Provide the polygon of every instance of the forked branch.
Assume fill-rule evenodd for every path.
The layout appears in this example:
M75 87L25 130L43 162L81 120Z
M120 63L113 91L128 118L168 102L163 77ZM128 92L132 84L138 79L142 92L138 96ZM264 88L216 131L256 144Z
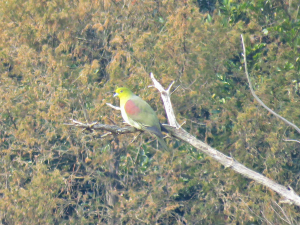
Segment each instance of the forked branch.
M276 192L283 197L282 203L287 203L294 204L300 206L300 197L295 193L291 187L287 188L264 176L246 167L232 158L224 154L213 148L201 141L196 138L183 129L177 126L172 124L174 126L168 126L164 125L169 131L172 136L190 144L202 152L210 156L214 159L220 163L226 168L230 168L244 176L257 182L267 187ZM150 74L155 87L160 91L164 103L165 109L172 108L170 97L168 90L164 92L161 88L161 86L156 80L152 74ZM172 118L174 114L170 113L166 110L168 118L168 121L176 121L176 117ZM177 121L173 124L178 124Z
M246 167L232 158L229 157L199 140L180 127L177 122L171 103L170 96L170 89L164 90L160 83L156 80L152 73L150 75L152 80L154 84L154 87L158 89L161 95L170 125L164 125L169 132L170 135L191 145L202 152L208 155L218 162L223 165L225 169L229 168L244 176L257 182L267 187L276 192L283 197L282 203L287 203L294 204L300 207L300 197L295 193L291 187L287 188L264 176ZM84 124L78 121L72 120L74 126L75 126L90 130L105 130L114 133L121 134L128 133L132 133L137 131L136 129L131 127L127 128L121 128L117 126L110 126L96 123L88 124Z

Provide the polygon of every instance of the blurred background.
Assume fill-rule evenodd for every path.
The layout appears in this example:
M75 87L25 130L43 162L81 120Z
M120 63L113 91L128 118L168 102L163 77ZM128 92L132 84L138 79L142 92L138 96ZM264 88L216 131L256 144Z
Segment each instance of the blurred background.
M178 122L190 133L206 143L250 168L283 185L290 186L299 194L300 159L298 143L282 141L286 139L299 139L299 134L269 113L256 102L251 95L244 71L240 35L244 34L250 78L257 94L267 106L297 125L300 117L299 99L300 69L300 27L299 2L292 0L163 0L87 0L53 1L11 0L0 2L0 219L3 224L300 224L299 207L292 205L275 205L281 198L276 193L222 166L189 145L174 139L167 138L168 146L173 149L172 154L157 149L156 139L145 132L132 142L137 133L115 136L98 131L92 132L64 125L72 119L81 121L124 126L120 112L107 107L106 103L119 104L119 100L112 95L116 87L127 86L151 105L162 123L167 123L159 93L153 88L148 88L151 83L148 72L152 72L165 88L174 80L174 89L171 98Z

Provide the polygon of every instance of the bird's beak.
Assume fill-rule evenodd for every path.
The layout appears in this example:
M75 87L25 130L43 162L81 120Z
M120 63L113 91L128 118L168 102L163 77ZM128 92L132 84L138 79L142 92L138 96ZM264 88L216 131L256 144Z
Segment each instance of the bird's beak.
M114 97L116 97L120 94L117 93L116 92L113 96Z

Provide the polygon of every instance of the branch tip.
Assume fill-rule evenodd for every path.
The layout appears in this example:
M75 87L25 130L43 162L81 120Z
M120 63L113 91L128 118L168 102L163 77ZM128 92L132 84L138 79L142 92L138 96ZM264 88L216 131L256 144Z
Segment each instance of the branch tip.
M168 92L166 93L170 93L170 90L175 82L174 80L173 80L166 91Z
M106 105L116 110L121 110L121 108L113 105L109 103L106 103Z

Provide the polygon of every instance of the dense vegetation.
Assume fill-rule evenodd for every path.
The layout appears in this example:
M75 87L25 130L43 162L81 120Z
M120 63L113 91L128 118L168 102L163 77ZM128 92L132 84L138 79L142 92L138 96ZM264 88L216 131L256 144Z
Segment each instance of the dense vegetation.
M263 109L251 96L244 72L240 34L244 34L246 41L249 71L257 94L269 107L296 124L300 124L299 92L300 78L300 27L299 4L296 0L229 0L219 1L199 0L165 1L137 0L90 0L54 1L10 0L0 2L0 175L0 220L4 224L183 224L298 224L300 220L299 207L291 205L275 205L281 199L276 193L223 167L187 144L171 139L167 140L173 154L157 150L155 138L145 133L132 143L135 135L101 136L105 133L84 131L64 125L72 118L85 122L97 121L101 123L123 125L120 112L107 107L105 103L119 104L112 96L116 86L127 86L144 99L156 110L162 122L167 122L158 92L147 86L152 84L147 73L152 72L166 88L174 79L176 90L171 97L178 121L193 135L252 169L300 193L300 145L295 142L285 142L284 139L299 139L299 134Z

